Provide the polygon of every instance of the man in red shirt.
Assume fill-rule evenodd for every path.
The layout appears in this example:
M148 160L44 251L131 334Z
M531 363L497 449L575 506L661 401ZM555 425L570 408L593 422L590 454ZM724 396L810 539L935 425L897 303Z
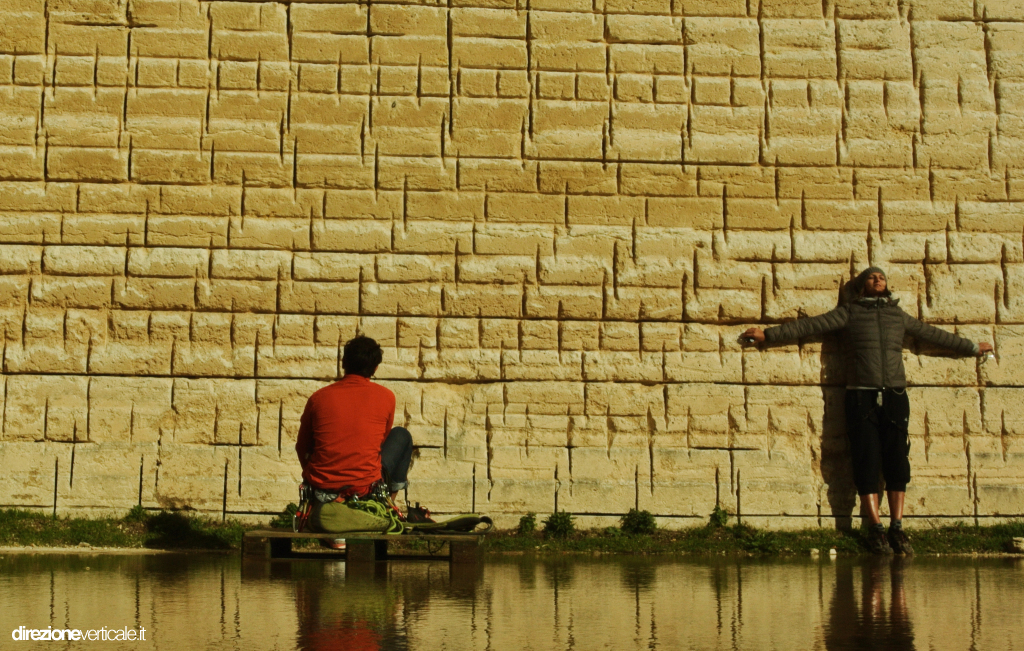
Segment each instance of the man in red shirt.
M407 475L411 460L413 444L409 431L402 427L393 427L396 397L389 389L370 381L382 360L382 350L375 340L359 335L345 344L342 365L345 374L342 379L317 391L308 399L300 424L296 447L305 483L313 489L316 501L322 504L341 501L351 496L365 496L376 482L384 480L392 498L408 485Z

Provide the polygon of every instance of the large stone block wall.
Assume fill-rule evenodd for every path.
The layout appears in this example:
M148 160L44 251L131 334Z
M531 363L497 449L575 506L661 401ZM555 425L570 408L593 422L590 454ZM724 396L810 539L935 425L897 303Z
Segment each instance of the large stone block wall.
M378 377L398 395L397 423L410 427L420 447L409 496L443 513L476 509L513 521L523 511L571 510L595 525L638 505L677 525L702 521L717 503L751 523L779 526L829 524L855 509L842 422L843 360L835 337L764 350L741 348L736 337L748 325L774 323L834 308L843 282L870 262L885 266L905 309L923 320L996 345L997 358L984 364L908 344L914 477L908 500L910 515L978 520L1024 514L1024 27L1024 6L1009 0L450 0L445 3L258 2L174 0L5 0L0 12L0 504L81 513L116 513L137 504L240 515L273 512L294 500L298 468L292 448L304 399L339 373L339 345L360 331L378 339L387 351Z

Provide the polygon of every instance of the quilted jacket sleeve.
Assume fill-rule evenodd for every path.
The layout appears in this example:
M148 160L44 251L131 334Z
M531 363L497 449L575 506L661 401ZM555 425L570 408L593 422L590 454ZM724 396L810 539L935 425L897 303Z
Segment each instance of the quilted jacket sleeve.
M977 355L979 349L976 343L952 333L924 323L904 312L905 331L916 338L951 350L963 356Z
M793 340L842 329L847 325L849 318L849 309L844 305L836 308L824 314L813 317L802 318L777 326L764 329L766 343L776 343Z

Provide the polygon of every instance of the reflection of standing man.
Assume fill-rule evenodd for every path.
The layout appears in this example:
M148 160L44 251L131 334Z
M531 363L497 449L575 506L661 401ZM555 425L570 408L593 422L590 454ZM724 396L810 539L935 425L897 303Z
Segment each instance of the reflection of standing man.
M906 560L901 558L887 560L879 558L865 560L861 566L861 598L859 604L856 595L854 576L854 561L844 560L835 565L836 575L835 584L824 636L825 648L830 651L889 649L896 651L915 651L914 632L907 607L903 579L903 566ZM886 565L890 570L889 604L884 604L883 587Z
M846 344L853 352L853 364L848 382L845 403L847 434L850 444L855 483L861 499L862 510L870 525L869 546L874 553L914 553L901 525L906 487L910 480L908 420L909 408L902 354L903 340L907 334L964 355L981 355L993 349L989 343L976 344L956 335L923 323L903 311L889 289L884 271L875 266L862 272L852 283L854 300L823 315L801 319L768 329L750 328L742 335L756 342L776 343L839 330L844 331ZM884 476L892 524L887 535L879 516L879 472Z

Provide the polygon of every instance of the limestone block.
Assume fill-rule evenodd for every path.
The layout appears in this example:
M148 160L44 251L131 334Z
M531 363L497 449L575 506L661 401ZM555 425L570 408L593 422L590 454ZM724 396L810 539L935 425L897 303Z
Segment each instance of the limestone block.
M562 478L562 486L559 491L559 507L571 512L600 513L615 513L627 511L635 506L640 493L650 494L650 465L649 450L642 448L638 449L577 447L569 450L568 456L571 470L567 481Z
M1021 50L1020 41L1021 30L1019 25L1011 23L994 23L987 36L991 47L991 67L1001 79L1010 79L1019 80L1024 78L1024 71L1018 58Z
M523 305L523 285L489 285L465 283L456 283L444 286L443 311L450 316L511 317L521 316Z
M623 159L647 161L651 160L672 161L677 159L683 146L683 128L688 122L688 111L685 105L665 104L639 104L631 102L617 102L613 111L609 128L610 140L609 144L614 154ZM705 126L707 122L701 122L699 126ZM643 96L647 92L639 92Z
M127 261L125 268L127 275L172 278L180 278L203 277L207 275L210 265L209 250L202 249L166 247L152 248L134 247L128 250Z
M6 502L12 506L46 508L52 508L59 504L59 495L67 495L72 445L60 443L14 442L8 435L0 445L0 467L5 468L0 478L0 489L6 497Z
M577 351L547 351L524 350L520 351L501 351L501 365L502 377L509 380L554 380L563 381L583 379L584 369L584 353Z
M554 318L559 316L581 319L599 319L603 308L603 293L601 287L585 287L545 285L526 288L525 307L525 317Z
M804 314L823 314L836 307L839 290L816 290L793 289L769 293L765 295L764 318L774 320L790 320Z
M172 361L172 343L164 341L152 341L133 338L121 341L111 340L89 351L88 367L89 373L120 375L166 375L170 373Z
M196 284L194 293L197 307L208 310L237 311L241 312L248 311L268 312L275 309L280 283L272 281L236 280L217 279L213 280L200 280Z
M711 321L720 319L739 321L755 321L761 317L762 290L729 290L707 289L694 290L684 286L685 293L684 314L687 319L698 321Z
M744 426L745 394L742 385L701 383L671 384L666 389L667 419L666 426L669 433L685 433L685 439L674 439L675 443L672 447L711 447L726 448L731 440L733 431Z
M759 133L763 123L764 107L738 107L700 106L696 105L692 107L688 122L689 128L689 146L685 153L686 159L702 163L753 163L758 160L760 146Z
M988 516L1002 516L1017 517L1021 511L1021 489L1016 478L1019 474L1022 460L1020 437L971 437L971 468L974 472L974 495L977 514Z
M837 74L835 23L829 20L797 19L772 19L761 21L764 41L765 61L765 73L774 77L820 78L835 78Z
M283 458L293 454L301 417L308 398L317 390L327 385L320 381L305 379L259 379L256 385L256 405L258 410L257 435L257 442L260 447L275 448L281 452Z
M651 449L650 491L640 491L639 508L665 515L698 517L705 518L718 504L729 510L733 509L732 500L728 499L731 491L729 480L730 467L729 452L724 450L683 449L674 447L656 447Z
M567 448L555 448L533 447L528 450L521 446L489 448L488 479L490 484L484 504L488 510L502 512L543 512L549 509L553 510L556 493L566 490L565 486L568 481L569 454Z
M655 287L619 287L613 288L605 287L605 305L604 312L608 318L619 319L654 320L675 320L681 317L684 300L680 286L663 288Z
M976 75L985 75L986 67L984 36L982 28L967 21L959 22L947 22L939 20L915 20L912 26L912 39L914 50L915 62L925 75L934 79L938 78L955 79L959 76L968 77Z
M153 472L159 452L158 446L154 443L120 443L107 442L96 444L74 444L69 473L69 484L66 496L61 495L60 504L66 508L80 509L97 508L128 510L138 504L153 504Z
M984 202L962 201L957 203L957 209L959 216L959 230L964 231L971 231L983 233L1017 233L1024 228L1024 205L1017 202Z
M730 198L725 201L725 225L727 229L772 230L783 230L788 228L798 221L800 212L800 202L791 200L782 200L775 202L762 200L738 198L734 199Z
M688 62L691 71L695 74L753 76L761 74L759 31L757 20L741 18L695 17L686 19L684 27L684 38L687 46Z
M242 445L256 443L256 432L257 410L255 404L255 382L250 380L193 379L175 378L171 404L176 414L173 435L174 443L192 446L197 443Z
M975 341L987 341L995 346L995 358L985 360L977 366L979 378L987 384L1005 386L1020 386L1022 383L1014 369L1017 364L1021 354L1020 326L999 326L994 329L994 333L976 336Z
M174 415L171 402L173 380L169 378L143 378L95 377L90 380L88 388L88 440L104 446L109 443L134 445L159 441L165 431L170 432L173 426Z
M1024 283L1024 265L1016 264L1003 264L1003 283L997 283L997 287L1002 289L1002 300L996 300L996 309L1000 322L1020 322L1024 313L1021 308L1022 303L1014 291Z
M1002 437L1008 448L1011 439L1024 433L1024 410L1019 399L1021 394L1019 388L1001 387L987 387L982 391L983 420L985 433Z
M665 379L664 362L663 354L659 352L586 351L582 353L583 359L583 377L590 381L606 381L659 382Z
M131 245L142 245L145 234L145 218L140 215L78 215L66 215L61 224L62 234L61 241L66 244L97 245L119 245L127 243Z
M173 347L173 355L171 361L173 373L192 376L231 376L250 377L256 375L255 356L256 347L231 347L230 342L217 344L205 342L180 342Z
M542 193L559 194L610 195L617 193L618 181L617 183L618 167L599 163L567 161L544 161L539 164L537 186Z
M537 413L560 414L582 414L581 409L585 399L586 384L578 382L559 382L548 381L541 383L514 383L505 385L503 396L506 413L511 410L515 413L514 404L519 406L518 413L525 413L527 404ZM540 405L549 405L546 408Z
M998 268L988 265L961 265L929 265L927 299L921 306L921 316L925 321L953 323L990 322L994 321L996 312L994 298L1000 277Z
M0 51L5 52L30 53L43 53L45 45L46 15L40 11L3 11L2 18L7 28L0 43Z
M301 467L292 449L278 450L275 446L240 447L235 476L229 474L226 506L228 511L255 512L281 512L290 502L298 502L298 486L301 481Z
M965 439L959 436L931 436L922 439L912 435L910 458L912 479L908 489L905 511L907 515L931 515L940 513L950 515L969 515L974 511L972 483L968 467L968 457Z
M311 248L310 219L276 219L245 217L247 218L236 217L231 219L229 223L229 236L232 242L239 247L254 248L281 248L307 250Z
M537 283L537 259L533 256L506 256L461 256L458 261L456 276L460 282L467 283L522 284L526 283L533 284Z
M787 447L791 449L804 449L809 440L817 439L821 434L821 425L824 413L823 389L818 387L790 387L784 396L780 396L778 391L773 387L765 386L752 386L747 389L745 432L750 435L759 434L767 437L767 449L775 450L777 446Z
M407 496L411 503L419 502L436 512L461 513L475 511L475 504L479 504L484 499L486 482L483 476L484 464L478 464L471 460L455 459L454 455L446 456L443 450L432 448L421 448L414 464L415 470L411 472ZM482 474L479 479L477 473Z
M338 346L319 346L275 345L273 346L262 346L257 350L256 361L256 373L258 377L282 377L330 379L337 376L340 365L340 350Z
M933 437L948 436L960 437L964 435L983 431L980 411L981 399L978 390L972 387L953 388L939 387L913 387L909 392L911 402L910 433L915 436L924 435Z
M771 451L751 450L732 450L733 483L738 515L743 516L771 515L798 516L817 515L817 479L811 471L810 465L791 451L776 449Z
M957 358L949 357L947 352L943 351L936 354L926 353L914 354L908 351L904 351L904 362L908 384L916 385L968 386L976 384L978 375L976 358Z
M729 261L760 262L779 262L792 260L793 255L793 245L796 234L782 231L777 232L767 231L724 230L713 234L711 251L713 256ZM698 249L706 248L698 245Z
M450 379L471 380L496 380L501 378L501 353L497 351L472 349L470 350L442 350L436 351L422 350L417 361L421 367L422 375L425 379L445 380Z
M223 511L227 496L227 491L234 488L231 484L232 475L237 479L239 454L237 447L185 444L164 442L159 446L154 494L156 504L163 509L180 509L187 505L201 511Z
M83 373L86 369L90 345L103 328L93 312L68 311L50 308L30 310L11 316L10 328L17 330L19 336L10 340L4 352L4 360L6 371L14 373Z
M893 79L910 80L912 75L910 23L896 20L894 15L892 20L837 20L840 55L840 75L849 79Z
M87 439L89 377L83 376L39 375L13 375L7 379L3 432L5 441L54 441L69 442Z

